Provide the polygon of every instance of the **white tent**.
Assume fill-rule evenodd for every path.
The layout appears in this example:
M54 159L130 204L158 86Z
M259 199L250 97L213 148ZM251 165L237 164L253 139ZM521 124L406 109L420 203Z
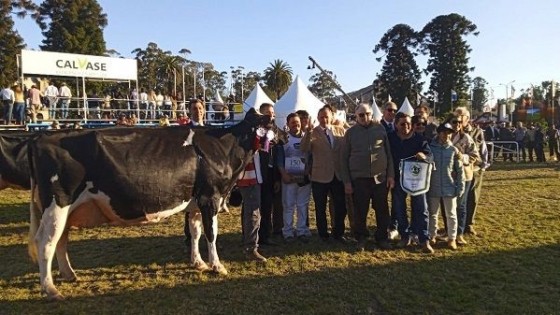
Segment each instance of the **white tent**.
M407 97L406 96L401 107L398 111L398 112L402 112L409 116L414 116L414 110Z
M318 112L325 104L312 94L308 89L298 75L286 92L275 105L274 107L277 125L281 127L286 124L286 118L289 114L299 110L305 110L309 113L312 120L316 119Z
M249 110L250 108L254 108L258 111L261 104L263 103L267 103L274 104L274 103L266 94L260 86L258 83L253 90L251 92L244 102L244 106L243 106L245 111Z

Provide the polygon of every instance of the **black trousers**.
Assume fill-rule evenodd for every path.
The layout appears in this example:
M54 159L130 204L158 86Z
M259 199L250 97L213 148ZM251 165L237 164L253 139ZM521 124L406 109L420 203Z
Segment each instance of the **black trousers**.
M281 233L283 222L283 208L281 200L281 188L278 182L278 191L275 191L274 172L274 168L267 168L268 173L265 180L261 185L261 217L259 233L259 242L267 242L272 232Z
M334 238L339 238L343 236L345 229L346 207L344 189L343 183L335 177L334 177L332 181L328 183L323 183L312 181L312 192L315 205L316 219L316 223L319 236L323 238L328 238L329 236L326 212L327 206L327 197L330 191L334 204L334 225L331 232Z
M388 205L388 193L387 182L376 184L373 178L359 178L354 180L352 184L353 188L354 212L354 222L355 236L357 240L361 240L367 237L369 233L367 226L367 216L371 204L375 211L377 226L375 237L376 241L386 241L388 238L387 230L390 223L390 215Z

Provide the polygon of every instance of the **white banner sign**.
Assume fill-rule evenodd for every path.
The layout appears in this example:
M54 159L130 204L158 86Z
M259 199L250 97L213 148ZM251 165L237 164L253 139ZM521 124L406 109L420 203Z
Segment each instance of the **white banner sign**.
M57 76L80 77L105 79L126 80L137 80L137 61L133 59L115 58L99 56L40 51L22 50L22 69L24 74L31 74L51 76Z

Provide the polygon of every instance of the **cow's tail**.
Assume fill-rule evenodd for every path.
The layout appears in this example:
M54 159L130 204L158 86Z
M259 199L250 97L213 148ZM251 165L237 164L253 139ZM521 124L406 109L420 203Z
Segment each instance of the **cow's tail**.
M28 253L32 261L35 263L38 261L38 255L37 244L35 240L35 237L39 228L41 215L38 208L37 203L36 188L32 179L31 184L31 190L30 213L30 223L28 245Z

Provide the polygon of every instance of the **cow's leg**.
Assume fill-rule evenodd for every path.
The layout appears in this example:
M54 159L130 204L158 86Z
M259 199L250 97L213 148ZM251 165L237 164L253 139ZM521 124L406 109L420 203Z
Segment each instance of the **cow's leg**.
M213 236L214 236L212 240L207 236L208 251L209 259L209 263L213 271L220 274L227 275L227 270L221 263L218 256L216 243L218 232L218 216L214 215L212 219L212 226Z
M56 249L56 255L58 263L59 269L61 275L64 280L72 282L77 280L77 277L71 265L68 257L67 248L68 236L69 232L68 229L65 229L60 238L57 244Z
M191 236L191 263L194 268L201 271L205 271L210 269L206 263L202 259L200 253L199 246L199 242L202 232L202 217L200 211L197 209L192 209L189 213L189 229Z
M46 294L48 299L53 300L63 300L64 298L56 288L53 282L52 271L52 262L56 247L59 240L64 231L67 219L69 207L60 207L55 204L53 199L53 203L45 211L42 217L42 221L35 239L38 249L38 260L40 272L41 286L42 291Z

